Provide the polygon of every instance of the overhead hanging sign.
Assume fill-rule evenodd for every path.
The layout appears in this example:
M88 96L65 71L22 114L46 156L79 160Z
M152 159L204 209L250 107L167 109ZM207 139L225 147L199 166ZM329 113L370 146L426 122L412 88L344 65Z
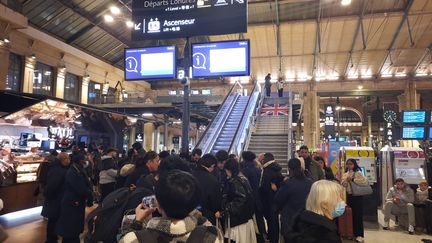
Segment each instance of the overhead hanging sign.
M132 33L132 41L138 41L153 39L161 39L178 38L207 35L217 35L247 32L247 0L133 0L132 9L132 18L134 23L134 27Z

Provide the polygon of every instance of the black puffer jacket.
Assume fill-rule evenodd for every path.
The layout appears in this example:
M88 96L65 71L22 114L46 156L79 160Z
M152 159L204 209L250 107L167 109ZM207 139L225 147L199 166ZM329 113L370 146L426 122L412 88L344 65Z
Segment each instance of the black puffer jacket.
M236 175L228 179L224 187L223 199L222 204L224 211L224 217L230 217L230 222L231 228L245 223L253 217L254 211L254 203L252 194L252 190L247 179L243 176Z
M307 210L299 214L294 220L293 226L290 231L285 237L285 242L296 243L342 243L340 236L338 234L336 225L329 219L323 216Z

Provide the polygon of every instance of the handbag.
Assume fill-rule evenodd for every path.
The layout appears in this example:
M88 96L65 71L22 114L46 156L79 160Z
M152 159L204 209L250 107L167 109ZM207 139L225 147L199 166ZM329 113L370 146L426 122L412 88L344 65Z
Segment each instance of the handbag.
M370 185L367 184L365 185L358 184L352 181L350 181L349 184L351 188L352 195L355 196L363 196L370 195L374 192L373 191Z

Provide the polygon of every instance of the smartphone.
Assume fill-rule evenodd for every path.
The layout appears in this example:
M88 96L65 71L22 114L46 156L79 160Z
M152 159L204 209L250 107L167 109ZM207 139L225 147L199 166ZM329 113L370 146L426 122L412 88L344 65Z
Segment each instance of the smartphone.
M143 204L148 208L156 208L157 206L156 199L155 195L150 195L152 196L147 196L142 199Z

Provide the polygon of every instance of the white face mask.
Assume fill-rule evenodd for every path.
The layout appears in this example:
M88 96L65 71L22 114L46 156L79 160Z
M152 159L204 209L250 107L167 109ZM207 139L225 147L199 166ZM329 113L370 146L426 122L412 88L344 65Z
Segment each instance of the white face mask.
M89 161L85 161L84 166L83 164L83 168L87 168L89 165L90 164Z

